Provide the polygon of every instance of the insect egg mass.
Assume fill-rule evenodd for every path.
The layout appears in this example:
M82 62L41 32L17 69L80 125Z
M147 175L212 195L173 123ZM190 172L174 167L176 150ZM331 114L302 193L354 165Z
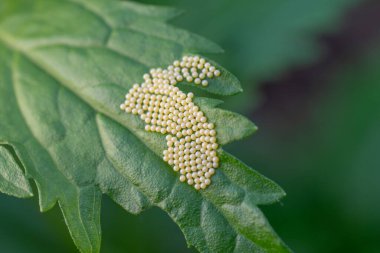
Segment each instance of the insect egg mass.
M143 75L144 82L141 84L134 84L127 94L125 102L120 105L120 109L139 116L146 123L145 130L160 133L166 135L167 148L163 152L163 160L172 166L173 170L180 173L179 180L194 186L195 190L204 189L211 183L211 178L215 173L215 169L219 168L219 158L217 154L218 147L215 128L214 124L209 122L207 118L197 105L193 103L193 93L184 93L175 85L180 81L190 82L204 87L208 86L208 79L220 76L221 72L204 59L198 56L184 56L181 61L176 60L165 69L158 68L152 69L147 73Z

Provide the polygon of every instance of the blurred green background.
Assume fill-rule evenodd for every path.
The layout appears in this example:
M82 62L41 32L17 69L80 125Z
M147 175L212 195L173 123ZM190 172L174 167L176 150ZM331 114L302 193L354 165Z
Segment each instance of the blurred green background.
M171 23L205 36L221 45L225 50L226 54L210 56L239 77L245 89L245 93L227 100L224 107L233 109L251 118L261 128L255 136L225 148L262 173L280 184L288 194L280 204L262 207L272 225L287 244L296 252L324 253L341 252L380 252L380 116L380 2L376 0L371 1L349 0L295 0L291 1L273 0L202 0L143 0L139 2L176 6L186 12ZM20 200L0 194L0 252L20 253L69 252L76 252L58 208L43 214L39 213L37 199ZM102 217L103 239L102 246L103 252L195 252L187 247L182 234L166 214L155 208L139 216L130 215L104 196Z

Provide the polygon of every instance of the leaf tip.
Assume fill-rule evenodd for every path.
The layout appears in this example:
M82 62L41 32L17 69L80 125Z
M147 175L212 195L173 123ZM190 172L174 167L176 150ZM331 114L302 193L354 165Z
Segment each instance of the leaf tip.
M32 189L29 187L29 188L24 190L24 192L22 196L19 197L21 198L30 198L34 196Z

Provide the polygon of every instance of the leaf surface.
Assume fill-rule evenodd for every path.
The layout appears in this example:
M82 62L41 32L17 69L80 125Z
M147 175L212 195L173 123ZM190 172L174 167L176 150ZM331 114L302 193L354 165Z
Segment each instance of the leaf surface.
M285 195L279 186L220 149L221 167L213 179L213 185L206 190L198 192L191 187L179 182L177 174L160 158L166 144L163 135L146 132L142 121L137 116L121 113L119 107L124 95L133 84L140 81L143 74L153 67L165 66L186 54L222 51L217 45L198 36L164 23L178 13L174 9L149 6L129 2L96 0L37 1L7 0L0 4L0 111L0 142L12 145L28 176L35 181L38 190L40 209L45 211L59 204L73 240L81 252L99 252L101 239L100 214L102 194L106 194L127 211L136 214L152 206L157 206L166 211L182 230L189 244L202 252L290 252L275 233L257 206L275 202ZM212 99L198 97L196 102L209 119L216 124L217 138L222 145L248 136L256 130L256 126L243 116L216 107L219 101ZM241 91L240 82L223 67L217 66L222 72L222 77L211 82L204 90L219 95L231 95Z
M23 198L29 197L33 196L31 188L25 176L24 175L22 170L15 160L10 151L3 146L0 146L0 192L2 192L16 197Z

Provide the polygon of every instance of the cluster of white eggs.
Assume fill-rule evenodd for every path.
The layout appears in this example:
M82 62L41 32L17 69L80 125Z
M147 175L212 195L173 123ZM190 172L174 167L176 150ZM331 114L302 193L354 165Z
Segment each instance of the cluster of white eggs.
M173 171L179 171L180 175L179 180L193 186L196 190L205 189L211 182L211 177L215 174L215 169L219 167L219 159L217 153L218 147L215 128L213 123L209 123L206 116L192 100L194 96L190 91L187 95L175 86L178 82L185 81L205 86L209 85L206 79L220 76L221 72L203 58L196 56L184 56L181 61L175 61L165 69L151 69L149 74L143 74L144 82L140 85L135 83L127 94L125 102L120 105L120 109L132 114L139 115L141 119L145 121L145 130L159 133L166 134L167 148L163 153L163 160L173 167Z

